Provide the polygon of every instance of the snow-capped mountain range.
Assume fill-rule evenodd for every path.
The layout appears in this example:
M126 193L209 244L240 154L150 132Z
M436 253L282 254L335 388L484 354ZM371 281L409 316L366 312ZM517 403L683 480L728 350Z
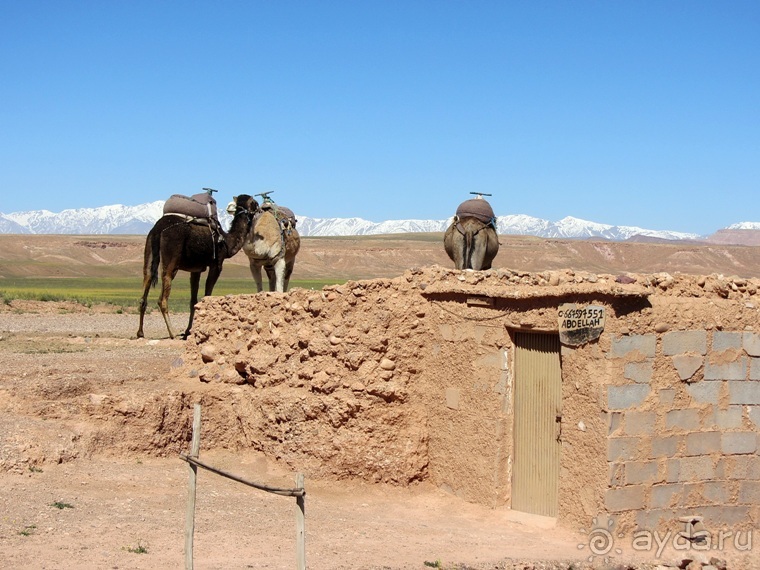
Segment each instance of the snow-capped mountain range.
M113 205L95 208L69 209L56 213L44 210L0 214L0 233L65 234L85 235L98 234L146 234L155 222L162 216L164 200L136 206ZM618 241L626 240L635 236L671 240L686 240L703 239L700 235L666 230L652 230L628 226L614 226L570 217L554 222L525 215L497 216L497 229L500 234L531 235L548 238L590 238L595 237ZM452 218L441 220L393 220L374 222L358 218L315 218L297 215L299 232L303 236L341 236L402 233L413 232L444 232ZM725 229L760 229L760 222L742 222ZM222 223L228 226L230 217L221 208L219 214Z

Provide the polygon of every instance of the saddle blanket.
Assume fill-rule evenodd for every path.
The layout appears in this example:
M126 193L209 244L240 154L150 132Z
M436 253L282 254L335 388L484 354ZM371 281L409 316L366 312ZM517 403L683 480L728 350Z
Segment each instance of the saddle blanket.
M172 195L165 203L163 209L163 214L180 214L196 218L212 218L217 219L217 206L216 201L213 197L206 193L200 193L189 197L177 194Z
M493 223L495 219L494 213L492 207L485 199L479 198L467 200L460 204L456 212L456 216L461 219L462 218L472 217L477 219L486 224Z

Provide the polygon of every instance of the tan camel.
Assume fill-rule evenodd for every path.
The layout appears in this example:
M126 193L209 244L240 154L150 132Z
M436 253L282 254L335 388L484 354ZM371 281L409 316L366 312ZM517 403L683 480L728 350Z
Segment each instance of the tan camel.
M271 192L262 193L262 207L255 217L251 229L243 246L243 250L249 258L250 270L259 293L263 290L263 285L261 269L265 269L268 279L270 291L285 292L288 288L290 279L294 266L296 256L300 248L300 236L295 227L296 219L292 211L286 208L276 205L268 196Z
M190 272L191 293L189 322L182 337L186 338L191 330L201 275L208 267L209 271L205 284L205 296L211 295L222 270L224 260L235 255L242 247L252 225L253 217L259 209L258 201L247 195L241 195L234 198L227 210L234 215L229 232L216 231L204 220L180 214L168 213L158 220L147 235L144 253L143 282L143 294L140 305L139 328L136 337L143 338L143 324L149 290L156 285L159 277L159 264L162 285L158 303L170 336L174 338L168 315L168 302L172 281L179 270Z
M492 262L498 252L499 244L493 211L489 203L478 193L477 198L468 200L460 204L451 224L447 229L444 236L444 247L450 259L454 262L457 269L465 269L482 270L491 268Z

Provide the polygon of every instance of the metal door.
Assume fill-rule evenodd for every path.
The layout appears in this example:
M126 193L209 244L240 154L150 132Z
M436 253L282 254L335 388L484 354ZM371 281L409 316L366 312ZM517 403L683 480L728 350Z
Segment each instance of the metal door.
M561 376L559 335L516 332L513 337L515 346L514 373L514 441L512 491L512 509L548 516L557 516L560 448L561 444Z

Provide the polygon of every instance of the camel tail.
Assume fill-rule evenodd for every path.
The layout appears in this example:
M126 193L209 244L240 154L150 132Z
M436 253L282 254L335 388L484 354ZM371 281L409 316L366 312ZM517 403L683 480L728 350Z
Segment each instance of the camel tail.
M157 285L158 279L158 270L160 262L160 234L156 233L156 234L151 233L148 238L145 249L145 256L144 271L147 277L149 270L150 282L150 287L153 288Z
M474 235L471 231L466 231L464 235L464 254L463 258L464 264L464 269L472 269L472 257L474 249L474 241L473 239Z

